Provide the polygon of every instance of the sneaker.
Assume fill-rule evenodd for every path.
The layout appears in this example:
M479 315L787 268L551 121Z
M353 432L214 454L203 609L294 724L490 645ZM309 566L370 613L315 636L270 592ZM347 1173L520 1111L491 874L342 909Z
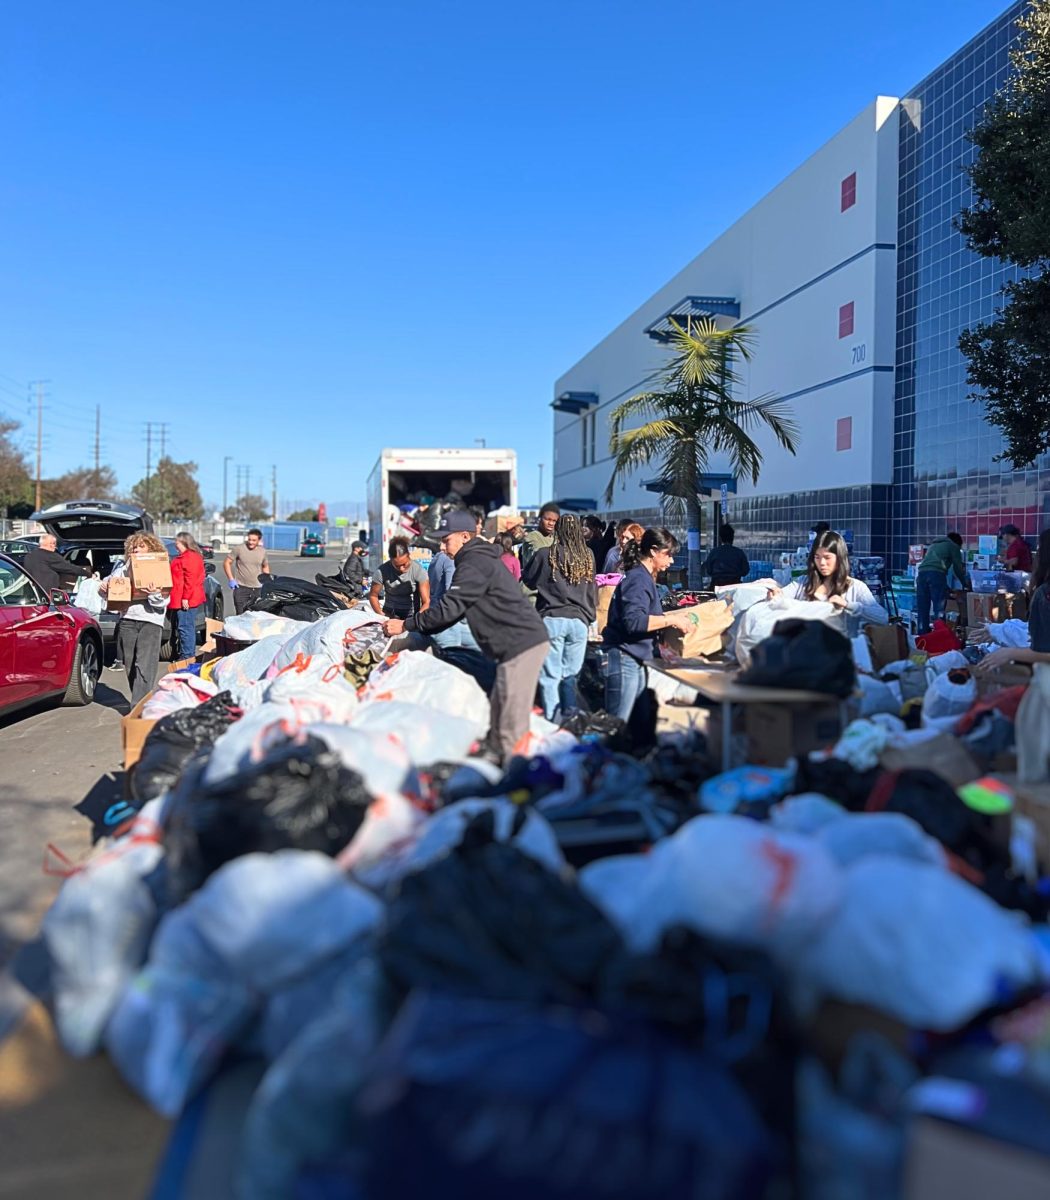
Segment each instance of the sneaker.
M113 662L108 665L107 669L112 670L124 670L125 666L124 662L116 658Z

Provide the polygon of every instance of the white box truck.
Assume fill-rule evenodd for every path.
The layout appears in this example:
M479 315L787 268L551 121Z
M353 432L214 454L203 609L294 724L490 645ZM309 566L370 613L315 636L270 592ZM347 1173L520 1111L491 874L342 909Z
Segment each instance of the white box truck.
M470 449L383 449L368 482L369 560L374 575L385 558L388 541L401 531L402 506L441 501L455 497L467 506L480 505L487 513L503 507L515 511L517 503L517 464L514 450L477 448Z

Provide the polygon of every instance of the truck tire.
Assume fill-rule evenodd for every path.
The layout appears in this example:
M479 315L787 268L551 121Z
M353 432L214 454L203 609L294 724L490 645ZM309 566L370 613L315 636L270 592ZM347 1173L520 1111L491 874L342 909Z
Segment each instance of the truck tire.
M94 636L83 635L78 643L73 662L69 681L62 701L63 705L76 706L87 705L93 701L101 670L102 660L102 648Z

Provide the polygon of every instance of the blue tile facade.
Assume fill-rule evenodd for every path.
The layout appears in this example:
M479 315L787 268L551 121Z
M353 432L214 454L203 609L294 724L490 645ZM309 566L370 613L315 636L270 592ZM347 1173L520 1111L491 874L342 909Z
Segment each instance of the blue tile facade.
M1002 523L1015 522L1033 543L1040 529L1049 523L1050 457L1031 471L1014 472L993 460L1003 447L997 431L985 421L982 406L967 399L965 360L956 346L961 331L991 317L1000 303L999 288L1013 277L1012 268L970 253L952 221L972 196L963 168L976 153L965 137L1009 72L1008 49L1017 36L1016 21L1028 5L1016 4L909 93L901 113L893 498L891 558L897 567L906 562L907 546L958 529L972 543L980 533L995 533Z

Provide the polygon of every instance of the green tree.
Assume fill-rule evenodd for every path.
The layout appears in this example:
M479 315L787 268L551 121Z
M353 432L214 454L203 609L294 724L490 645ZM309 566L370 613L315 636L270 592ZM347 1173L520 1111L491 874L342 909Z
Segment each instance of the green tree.
M753 327L741 324L724 331L708 318L689 318L685 326L672 322L671 357L658 374L659 388L635 395L616 407L611 416L610 449L615 464L604 500L611 505L616 482L641 467L654 465L664 488L664 510L673 521L685 519L688 529L700 531L700 483L711 455L727 456L734 475L758 482L763 453L751 435L761 430L770 431L785 450L795 454L799 430L786 403L772 394L744 401L735 396L741 387L739 367L752 359L756 333ZM692 547L688 554L690 587L700 586L700 549ZM642 425L627 428L640 418Z
M96 474L94 468L84 467L74 469L57 478L42 481L42 502L45 507L55 503L77 499L115 500L118 496L117 480L113 469L103 465Z
M233 505L228 507L226 511L226 520L231 520L249 522L259 522L268 520L270 515L265 498L261 495L248 493L237 499Z
M0 516L5 510L10 517L26 517L33 511L34 492L25 458L12 436L21 426L15 421L0 419Z
M988 420L1003 432L1006 447L998 460L1008 460L1016 469L1027 467L1050 448L1050 217L1050 0L1035 0L1026 15L1017 22L1022 35L1010 56L1012 71L1007 85L986 109L982 122L968 135L978 152L968 170L975 202L961 212L956 223L972 251L1016 266L1024 275L1002 288L1005 302L994 319L963 332L958 345L966 358L971 400L984 403Z
M288 515L286 519L290 522L316 522L319 518L319 511L315 508L306 508L296 511Z
M133 502L145 508L152 514L162 520L193 520L201 518L205 511L196 477L197 464L193 462L178 463L166 456L159 460L154 472L134 485L131 494Z

